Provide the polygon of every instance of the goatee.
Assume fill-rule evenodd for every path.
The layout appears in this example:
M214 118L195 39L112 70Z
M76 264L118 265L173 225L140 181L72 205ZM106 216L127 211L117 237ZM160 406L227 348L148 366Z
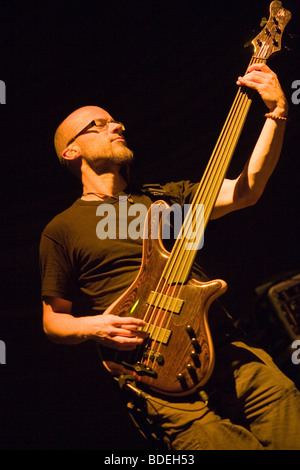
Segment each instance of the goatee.
M100 173L104 171L109 171L112 165L116 165L120 167L120 168L127 167L132 163L134 156L133 152L127 146L120 143L120 144L112 146L112 145L108 146L104 153L102 148L101 155L85 156L85 160L89 165L96 173Z

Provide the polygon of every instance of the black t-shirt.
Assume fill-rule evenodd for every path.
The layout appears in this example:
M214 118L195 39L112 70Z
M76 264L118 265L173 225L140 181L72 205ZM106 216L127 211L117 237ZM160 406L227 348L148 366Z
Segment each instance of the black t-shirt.
M84 316L102 313L107 308L129 287L138 274L142 259L143 240L142 235L143 223L142 210L134 215L130 215L132 205L136 208L145 208L144 215L154 199L167 199L168 204L186 204L190 203L198 186L187 181L182 181L177 183L169 183L150 193L139 191L132 192L126 191L121 193L116 197L108 198L103 201L86 201L79 199L75 201L73 205L55 217L46 227L42 233L40 247L40 265L42 284L42 297L59 297L73 302L73 315L78 316ZM197 267L195 277L203 280L208 278ZM128 235L131 224L135 235L140 233L140 237L134 238ZM222 310L221 318L228 318L224 310Z

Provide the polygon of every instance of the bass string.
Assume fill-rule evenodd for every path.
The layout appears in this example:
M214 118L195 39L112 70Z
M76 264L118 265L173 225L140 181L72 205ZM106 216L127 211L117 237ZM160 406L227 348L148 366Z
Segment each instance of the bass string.
M208 185L208 182L213 180L211 172L216 171L216 163L220 155L221 146L219 149L220 144L218 143L210 161L203 179L199 186L200 187L193 200L189 211L184 221L184 223L171 255L169 262L171 265L170 272L173 273L173 280L170 274L170 282L179 277L179 278L184 271L186 262L189 262L189 258L193 258L195 254L196 250L185 250L186 246L187 240L191 240L194 233L193 224L193 216L195 213L197 205L206 200L205 192ZM220 139L224 147L223 141L227 136L231 129L227 130L228 122L222 133ZM239 101L239 94L232 111L236 111L236 103L240 104ZM229 121L230 127L233 124Z
M199 185L198 191L196 193L184 222L183 226L174 245L174 248L168 264L170 265L170 271L174 273L174 267L183 262L183 257L186 250L184 249L187 240L191 240L192 230L192 215L195 211L196 205L204 202L203 194L207 185L209 180L212 180L211 172L214 171L216 165L215 161L219 156L215 150L219 150L220 141L224 138L224 132L227 131L228 120L222 131L217 144L203 176L202 180ZM238 100L240 95L239 92L232 108L230 115L236 111L236 106L239 102ZM190 250L191 254L195 254L193 250Z
M239 90L236 99L228 118L227 123L224 127L203 179L200 184L200 188L193 201L189 213L184 222L184 229L188 234L187 239L191 240L194 234L194 230L192 226L193 222L193 214L195 214L197 205L202 203L205 207L205 211L203 227L206 226L211 212L213 208L221 185L224 179L228 165L236 145L246 117L251 103L250 93L245 94L244 90ZM176 263L182 264L183 262L191 266L195 256L198 250L182 250L181 241L178 245L179 256L176 252L175 257ZM264 58L255 56L249 64L261 62L265 60ZM237 107L240 114L236 116ZM215 175L211 175L214 171ZM212 180L214 184L210 184Z
M245 87L241 87L238 91L237 96L230 113L228 119L230 126L224 126L226 131L224 135L221 134L220 138L215 147L215 151L221 151L225 148L225 158L221 158L219 169L216 173L215 185L209 185L205 182L201 187L203 190L202 195L199 191L199 198L195 200L195 204L202 203L208 208L205 215L204 228L207 224L216 200L229 163L237 143L252 101L253 89L245 93ZM257 63L265 63L268 55L270 46L276 35L276 25L274 24L270 27L268 40L262 44L257 54L253 56L248 67L252 64ZM208 165L207 180L212 181L211 172L215 167L215 163L212 158L211 165ZM189 257L185 261L190 265L193 261L193 253L188 253ZM236 116L236 106L242 105L241 113ZM233 116L233 122L229 122ZM224 148L224 140L226 143ZM208 192L206 189L208 186Z
M157 287L156 292L158 294L152 307L152 311L150 319L147 323L146 331L151 332L151 328L154 328L155 333L151 335L150 341L150 353L146 359L145 364L149 365L151 360L151 352L155 355L160 353L162 341L159 341L159 339L162 335L163 329L167 328L169 321L165 321L167 314L167 312L171 310L171 304L174 298L173 296L177 285L169 285L165 279L161 288ZM158 365L154 359L154 365ZM147 310L149 311L149 306Z
M211 159L204 176L204 181L208 181L212 179L212 173L215 171L216 181L212 188L207 191L207 184L201 185L202 192L200 191L195 197L192 204L192 210L199 201L205 201L209 208L208 214L214 204L216 198L218 194L220 182L224 180L224 172L228 166L228 157L233 153L251 103L251 99L245 91L243 86L238 91L237 95L217 143ZM161 329L169 326L173 313L170 307L176 290L176 295L180 295L182 285L177 282L172 287L172 275L163 283L163 293L158 294L156 304L153 306L151 318L155 318L153 325L157 327L154 337L152 338L151 351L159 353L161 348L162 343L158 341ZM174 272L173 268L176 267L176 274L183 272L183 258L182 246L184 248L185 238L190 239L194 232L192 228L192 219L189 215L187 218L188 223L184 226L186 231L189 233L189 237L183 237L179 238L178 246L174 251L173 267L170 272ZM264 56L267 52L268 44L264 44L258 55L252 57L249 66L253 63L260 63L266 60ZM189 253L188 257L188 263L194 257L194 253ZM221 155L225 154L225 158L222 158L220 164L216 165ZM157 350L154 349L155 344L159 344ZM164 276L160 277L159 285ZM166 324L162 322L167 318ZM147 361L150 362L150 355ZM179 284L179 293L177 290ZM148 314L150 309L147 308ZM218 167L216 172L215 167ZM168 296L163 297L164 294Z
M212 185L204 184L202 194L199 195L199 201L195 202L204 202L205 206L208 207L206 217L208 218L212 211L227 169L238 140L246 117L252 100L250 95L254 94L252 90L245 95L242 89L238 98L241 113L235 118L235 115L224 137L221 147L216 149L219 153L223 152L225 158L221 158L219 163L216 167L215 178L215 184ZM266 58L262 55L267 53L267 44L262 48L261 55L257 56L254 56L250 63L260 63L265 62ZM211 174L209 174L207 179L211 178ZM205 225L207 224L208 220L206 220Z
M204 204L205 208L204 221L203 227L205 228L207 224L216 200L227 169L236 146L252 101L253 90L249 89L245 92L246 87L243 86L239 89L227 119L223 128L201 182L199 186L199 190L193 200L188 216L184 222L184 227L190 235L186 238L191 239L194 232L192 225L193 221L192 217L198 204ZM249 66L256 63L265 63L271 47L277 32L275 22L269 28L267 35L267 40L262 43L258 52L252 56ZM190 268L198 251L182 251L179 243L179 250L180 260L175 252L176 262L187 264ZM216 174L212 176L213 171Z
M227 119L218 140L211 158L199 186L199 190L193 201L191 210L193 210L195 205L203 203L205 201L204 194L208 185L207 182L213 181L212 180L211 172L214 171L216 163L215 162L219 157L219 151L224 149L224 141L228 140L226 146L230 145L233 147L228 147L228 155L232 154L238 140L241 129L248 111L251 101L252 90L249 90L246 94L244 85L238 91L235 99ZM213 206L219 190L219 182L223 180L223 174L227 168L228 162L226 159L221 159L221 177L217 174L218 178L216 180L217 184L213 188L210 198L212 202L208 204L209 209L206 213L205 227L207 223ZM270 44L273 39L271 30L269 40L262 45L257 55L253 55L253 56L248 67L252 64L265 62ZM242 106L242 113L240 115L236 115L237 107Z
M173 265L170 271L171 275L166 279L163 285L163 292L157 296L156 304L153 309L151 318L155 317L155 321L150 324L157 327L156 332L152 338L151 349L152 353L159 354L162 345L158 341L159 336L163 327L166 328L169 326L173 313L170 309L170 307L174 293L179 284L177 281L173 287L171 295L169 295L171 286L179 273L179 278L184 269L183 258L187 258L187 251L185 248L186 239L190 240L191 238L192 217L190 212L185 219L184 224L184 228L188 235L187 237L180 236L178 244L174 251L171 260L168 261ZM219 158L219 148L220 140L223 146L229 132L232 136L231 130L232 126L231 117L232 113L236 113L236 109L240 104L240 92L238 94L228 120L227 124L224 128L212 158L204 179L209 179L211 176L212 168L216 166L215 160ZM202 201L207 199L200 192L200 196L195 197L190 211L194 211L200 197ZM146 363L149 365L151 358L149 354ZM189 253L188 258L193 258L194 253ZM179 291L176 295L180 295L181 288L179 286ZM168 297L163 298L163 294L168 294ZM160 292L157 287L155 292ZM155 345L159 346L155 350ZM146 312L149 313L149 307ZM169 315L166 314L169 310ZM160 308L157 307L161 304ZM166 323L163 322L167 319Z

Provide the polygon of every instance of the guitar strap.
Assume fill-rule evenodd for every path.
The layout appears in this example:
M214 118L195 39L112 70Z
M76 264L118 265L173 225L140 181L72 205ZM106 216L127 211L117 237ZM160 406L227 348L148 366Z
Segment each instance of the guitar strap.
M175 195L165 190L163 186L157 183L153 183L155 184L144 184L141 189L142 193L148 195L153 201L161 199L169 203L180 203L180 198Z

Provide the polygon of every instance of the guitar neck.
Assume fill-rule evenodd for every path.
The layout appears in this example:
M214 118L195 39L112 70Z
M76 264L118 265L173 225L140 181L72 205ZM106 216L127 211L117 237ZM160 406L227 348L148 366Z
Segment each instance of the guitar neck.
M252 101L251 92L248 88L240 87L237 93L205 171L184 221L183 225L175 243L164 271L163 276L167 284L178 283L183 283L188 280L192 266L204 236L204 232L210 218L241 133ZM265 63L270 56L281 49L281 40L284 29L291 17L291 12L283 8L280 1L275 0L270 5L270 16L263 29L253 40L254 52L249 65L257 63ZM204 207L204 215L198 209Z
M204 229L205 229L212 213L218 195L227 172L246 120L252 101L252 91L244 87L239 88L226 120L220 134L198 188L193 200L192 205L204 204ZM250 62L249 66L254 63L265 63L267 59L259 58L253 56Z
M188 278L206 228L232 158L243 128L252 102L251 96L253 91L244 87L239 88L222 129L190 207L178 237L173 248L169 262L166 266L164 275L165 279L170 279L170 283L178 282L183 284ZM253 56L249 65L256 63L265 63L267 59ZM201 231L203 233L199 233L199 226Z

